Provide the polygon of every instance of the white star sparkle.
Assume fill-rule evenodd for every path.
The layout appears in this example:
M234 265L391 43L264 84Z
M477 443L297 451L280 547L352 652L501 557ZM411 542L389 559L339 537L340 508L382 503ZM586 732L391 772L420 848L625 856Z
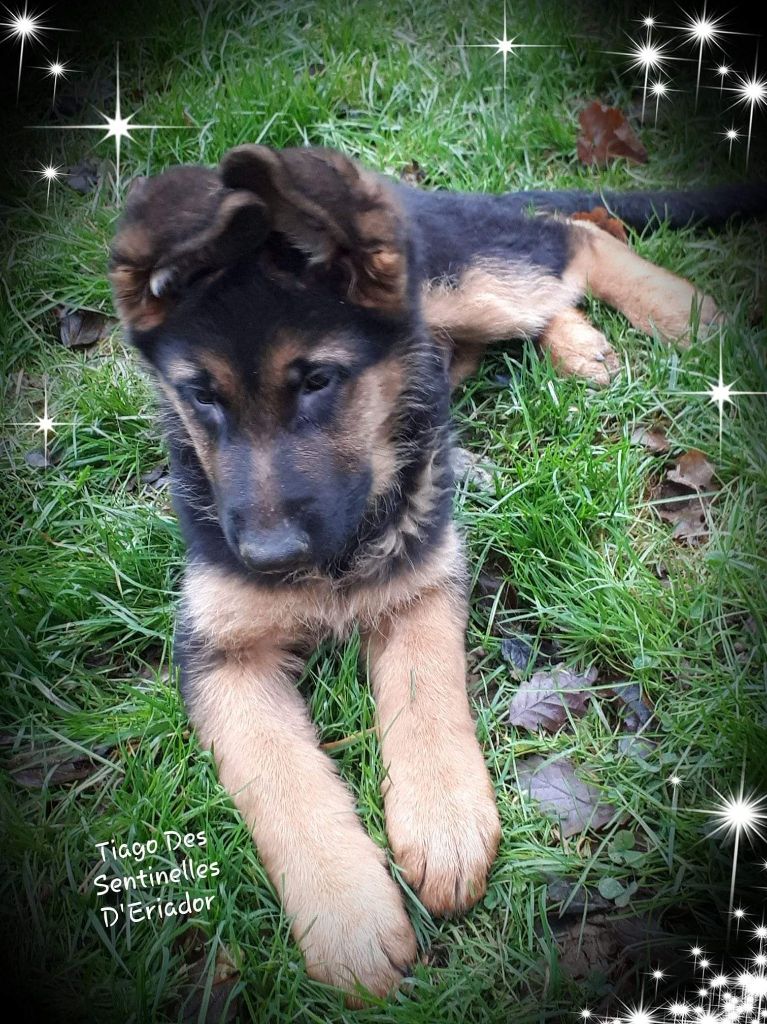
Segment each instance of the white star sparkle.
M46 182L46 208L49 204L50 192L52 183L58 181L64 174L60 166L56 166L51 162L47 165L41 164L40 169L29 172L37 175Z
M721 95L725 78L732 73L732 69L727 64L723 63L715 68L715 73L718 75L720 80L719 89Z
M48 375L43 378L43 409L42 414L28 421L11 421L13 426L19 428L32 428L35 434L42 434L44 462L45 466L49 466L49 452L51 435L55 437L61 428L74 428L78 425L76 420L68 421L56 418L52 415L49 405Z
M679 91L670 88L668 82L664 80L657 80L649 84L649 93L655 97L655 125L657 123L660 99L667 97L669 93Z
M640 1005L628 1008L626 1014L620 1019L627 1024L657 1024L657 1019L651 1010L640 1003Z
M668 1009L670 1014L673 1018L688 1017L691 1011L688 1004L681 1002L676 1002L669 1005Z
M646 100L650 84L649 77L651 71L658 73L663 71L665 64L671 61L684 60L685 58L674 57L669 55L664 45L653 41L649 29L645 41L633 42L632 48L628 51L603 51L607 53L628 59L630 69L643 71L643 88L642 119L644 119Z
M754 73L750 76L736 75L736 86L728 87L728 91L736 93L735 103L748 107L749 115L747 137L746 166L749 160L753 123L754 110L761 107L767 103L767 80L758 75L758 68L755 60Z
M733 383L725 383L723 375L723 345L722 332L719 331L719 371L718 380L710 382L708 388L702 391L685 391L676 393L691 396L698 396L707 397L711 403L717 405L719 412L719 443L721 452L723 434L724 408L726 404L735 405L734 398L744 396L766 396L767 392L760 391L736 390Z
M599 1019L604 1024L688 1024L693 1021L703 1024L757 1024L767 1018L767 975L764 970L767 959L761 945L767 938L767 925L754 933L760 944L759 953L754 959L739 959L727 966L731 970L719 970L706 983L705 970L711 965L703 960L696 963L696 972L701 975L695 988L688 993L680 993L674 1000L657 1007L649 1004L644 1000L633 1006L622 1004L618 1014L596 1018L590 1009L579 1010L579 1017L584 1020ZM666 972L656 968L651 976L665 977ZM702 949L697 946L692 948L697 962Z
M710 833L710 838L722 833L725 837L734 839L734 845L729 902L729 912L727 934L729 938L731 920L733 915L734 895L740 842L742 837L749 840L764 838L767 821L767 811L765 807L765 797L758 797L744 793L744 784L742 779L739 793L725 796L717 792L720 802L710 813L718 823Z
M53 82L53 91L51 105L55 106L58 81L60 78L65 80L70 74L77 73L74 69L70 68L68 61L61 61L57 52L56 59L48 62L43 66L38 66L38 70L42 70L46 72L46 76L52 78Z
M25 45L27 41L36 42L40 40L41 34L48 29L40 23L40 16L30 13L26 2L23 11L12 12L6 7L6 12L11 20L0 23L0 27L8 29L5 38L17 40L20 46L17 85L17 98L19 93Z
M105 141L111 138L115 139L115 187L119 191L120 183L121 157L121 145L123 138L130 142L132 131L155 130L190 129L189 125L139 124L132 121L135 113L123 117L121 102L119 56L118 48L116 59L116 88L114 117L101 111L97 113L103 118L103 122L95 124L60 125L38 125L32 126L39 129L68 130L81 130L102 131L106 133L100 141Z
M730 128L721 133L725 139L729 141L729 148L728 155L731 160L733 143L740 139L740 132L733 125Z
M24 9L12 11L7 6L3 5L9 20L0 22L0 28L6 29L5 40L17 41L19 45L19 56L17 80L17 100L19 94L23 65L25 45L40 42L44 33L55 31L65 31L42 24L41 15L30 12L27 0L25 0Z
M702 14L695 15L685 12L686 23L678 28L690 43L698 45L696 88L695 96L697 101L699 91L704 49L708 46L717 46L721 48L718 37L726 33L720 26L723 19L721 16L716 18L708 16L705 2Z
M48 466L48 458L49 438L51 434L55 434L55 429L59 424L49 415L47 380L44 385L44 404L43 415L32 421L18 423L17 426L35 427L35 433L43 433L43 449L45 465Z
M737 907L732 912L732 917L736 924L736 934L740 934L740 926L746 917L746 911L741 907Z
M503 61L503 89L505 94L506 86L507 58L515 55L517 50L531 48L552 48L552 44L529 44L516 42L517 36L507 37L507 16L506 7L504 3L503 18L503 33L501 38L497 38L494 42L471 44L457 44L463 48L488 48L494 50L495 55L502 55Z

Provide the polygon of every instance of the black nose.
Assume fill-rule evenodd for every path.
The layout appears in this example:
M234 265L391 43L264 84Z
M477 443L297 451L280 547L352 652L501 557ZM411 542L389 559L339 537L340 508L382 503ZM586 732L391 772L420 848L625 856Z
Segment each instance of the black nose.
M284 523L266 530L252 531L243 531L238 538L238 551L244 563L253 570L264 572L289 569L305 560L310 548L309 537L303 530L288 523Z

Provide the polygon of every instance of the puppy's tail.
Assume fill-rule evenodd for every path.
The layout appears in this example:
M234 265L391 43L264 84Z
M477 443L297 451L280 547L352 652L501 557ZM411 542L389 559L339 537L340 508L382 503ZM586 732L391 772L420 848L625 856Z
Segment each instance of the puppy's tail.
M508 196L524 207L569 215L578 212L586 212L601 206L632 227L640 229L654 222L667 222L673 229L695 225L721 227L732 219L758 219L767 217L767 183L744 183L723 185L693 190L614 192L593 193L585 191L531 191Z

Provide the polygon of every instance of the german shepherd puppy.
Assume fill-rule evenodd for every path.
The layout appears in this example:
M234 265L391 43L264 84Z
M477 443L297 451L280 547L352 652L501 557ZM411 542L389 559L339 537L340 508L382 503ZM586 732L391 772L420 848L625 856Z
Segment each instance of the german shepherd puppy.
M392 991L416 956L416 938L383 852L362 829L350 794L322 751L295 684L307 653L326 635L342 637L359 625L374 693L383 764L386 825L393 858L425 907L437 916L466 910L483 895L501 834L493 789L475 731L465 688L466 569L451 514L449 389L474 369L489 343L515 336L535 336L560 370L606 384L619 365L608 342L575 307L588 291L621 311L636 328L677 340L719 319L714 303L686 281L638 257L627 245L591 224L549 214L528 215L528 207L570 213L605 203L631 224L643 225L656 215L677 224L764 212L765 189L728 188L708 192L595 196L576 193L476 195L421 191L387 180L332 150L244 145L227 153L217 171L186 165L134 184L112 249L110 274L117 307L130 339L151 366L162 401L171 456L174 500L189 553L175 643L185 703L201 744L213 751L220 776L249 827L313 977L343 988L352 1004L364 989L379 995Z

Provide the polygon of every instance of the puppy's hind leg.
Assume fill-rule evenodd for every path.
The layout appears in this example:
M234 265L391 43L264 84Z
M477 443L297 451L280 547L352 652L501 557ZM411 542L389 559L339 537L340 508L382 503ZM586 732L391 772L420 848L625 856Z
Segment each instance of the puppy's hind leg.
M692 323L698 323L703 334L722 322L721 315L712 299L697 289L688 281L640 257L625 244L594 225L580 222L570 224L571 257L564 278L620 311L638 329L651 335L655 329L666 340L689 345Z

